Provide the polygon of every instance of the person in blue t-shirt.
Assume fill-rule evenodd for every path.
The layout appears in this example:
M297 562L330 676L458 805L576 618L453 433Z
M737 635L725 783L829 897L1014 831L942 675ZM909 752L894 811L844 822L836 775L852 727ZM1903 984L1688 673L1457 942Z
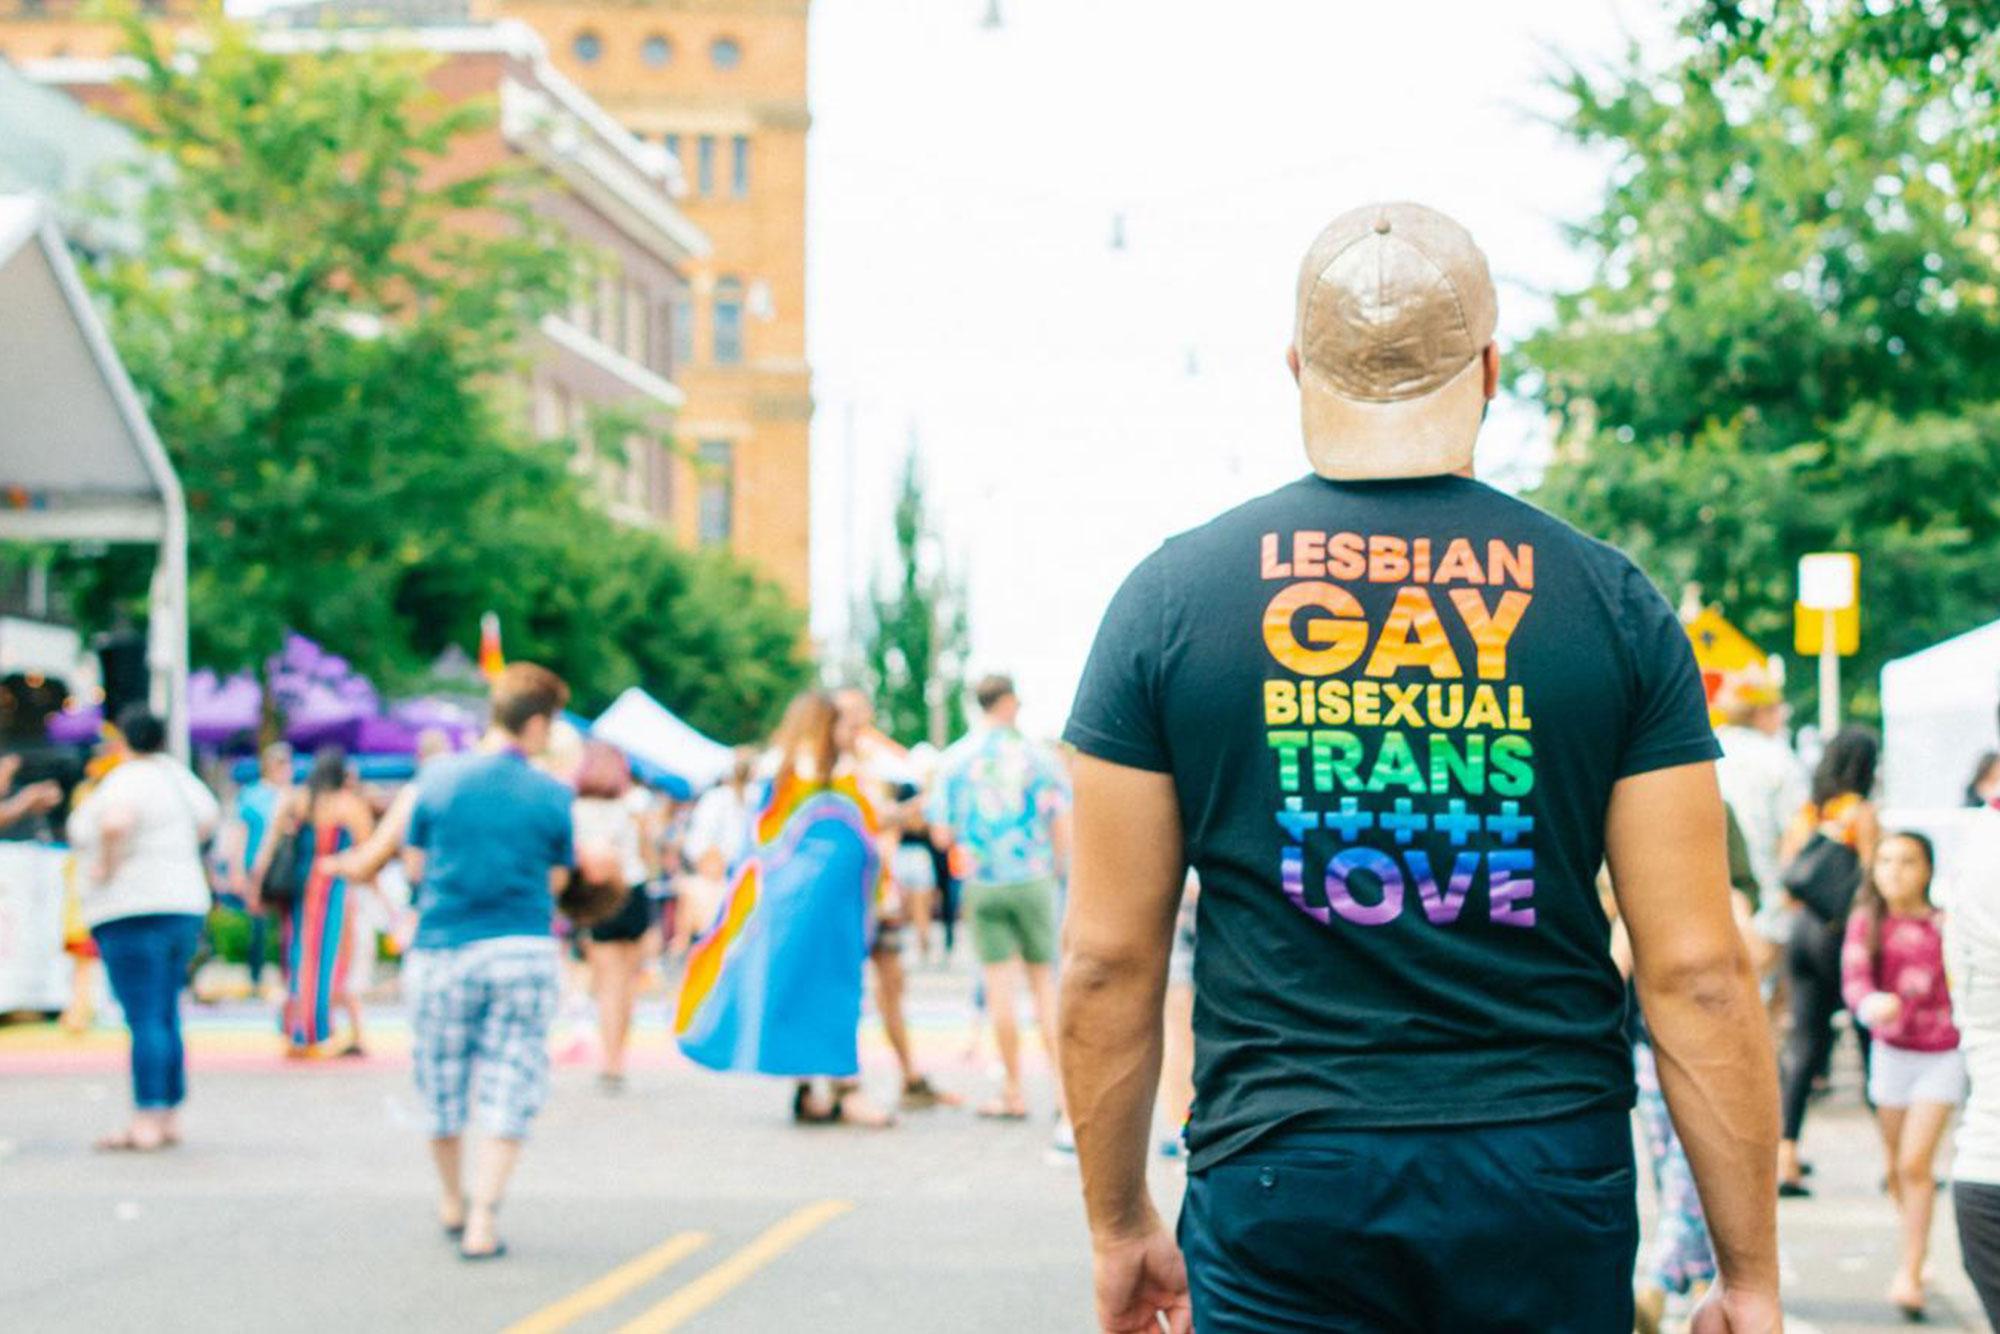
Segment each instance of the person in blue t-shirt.
M568 699L567 687L554 673L531 663L505 667L493 685L491 728L477 752L436 762L420 778L404 847L412 880L424 884L421 914L408 964L416 1080L430 1116L433 1154L441 1187L440 1222L460 1239L460 1254L471 1261L504 1254L493 1219L530 1124L546 1099L549 1085L548 1035L559 993L558 952L551 932L556 896L567 882L573 858L570 790L529 763L547 745L551 724ZM475 1099L486 1136L466 1191L461 1140Z
M260 888L251 877L273 816L293 788L294 756L292 746L280 741L267 746L260 755L258 778L240 790L235 801L235 830L225 858L229 875L230 897L247 913L249 928L247 960L251 993L260 993L262 976L269 954L270 929L273 915L283 913L283 906L261 904Z

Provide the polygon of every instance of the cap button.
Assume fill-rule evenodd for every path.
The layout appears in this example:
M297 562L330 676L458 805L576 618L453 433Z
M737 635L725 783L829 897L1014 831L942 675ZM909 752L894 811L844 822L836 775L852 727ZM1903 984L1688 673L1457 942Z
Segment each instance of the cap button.
M1391 222L1389 217L1385 214L1377 217L1373 225L1373 230L1379 234L1388 234L1391 230Z

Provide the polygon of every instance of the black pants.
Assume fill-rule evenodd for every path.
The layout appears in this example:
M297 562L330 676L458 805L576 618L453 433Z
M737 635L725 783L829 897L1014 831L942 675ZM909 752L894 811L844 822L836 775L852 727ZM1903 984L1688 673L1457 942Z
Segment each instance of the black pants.
M1780 1065L1782 1085L1782 1138L1798 1140L1815 1076L1826 1067L1834 1039L1832 1020L1842 1007L1840 992L1840 959L1845 923L1826 923L1802 909L1785 955L1791 1023Z
M1952 1188L1955 1217L1964 1268L1972 1281L1990 1325L2000 1329L2000 1185L1959 1181Z
M1627 1112L1609 1109L1542 1122L1439 1130L1329 1132L1285 1137L1190 1175L1179 1230L1190 1279L1196 1329L1205 1334L1452 1331L1456 1334L1626 1334L1633 1326L1632 1276L1638 1237L1632 1134Z

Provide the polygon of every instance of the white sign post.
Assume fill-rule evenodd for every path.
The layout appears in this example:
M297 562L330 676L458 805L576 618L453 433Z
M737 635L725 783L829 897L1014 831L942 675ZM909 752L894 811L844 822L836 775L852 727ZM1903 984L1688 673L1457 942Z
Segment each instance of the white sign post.
M1858 558L1850 553L1819 553L1801 557L1799 564L1799 601L1802 607L1823 617L1819 662L1819 728L1823 745L1838 730L1840 714L1840 674L1836 624L1838 614L1855 606L1858 599Z

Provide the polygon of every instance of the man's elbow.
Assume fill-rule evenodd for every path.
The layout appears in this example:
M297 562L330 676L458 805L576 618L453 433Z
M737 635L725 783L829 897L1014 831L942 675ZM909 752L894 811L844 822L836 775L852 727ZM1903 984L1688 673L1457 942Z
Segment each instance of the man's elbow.
M1115 992L1123 988L1144 983L1165 972L1165 953L1124 944L1112 945L1081 940L1067 935L1063 943L1062 986L1066 993L1083 998Z
M1755 980L1748 956L1740 942L1731 940L1728 944L1704 949L1683 949L1649 959L1639 958L1637 970L1637 985L1643 999L1678 1001L1710 1014L1727 1014L1755 997Z

